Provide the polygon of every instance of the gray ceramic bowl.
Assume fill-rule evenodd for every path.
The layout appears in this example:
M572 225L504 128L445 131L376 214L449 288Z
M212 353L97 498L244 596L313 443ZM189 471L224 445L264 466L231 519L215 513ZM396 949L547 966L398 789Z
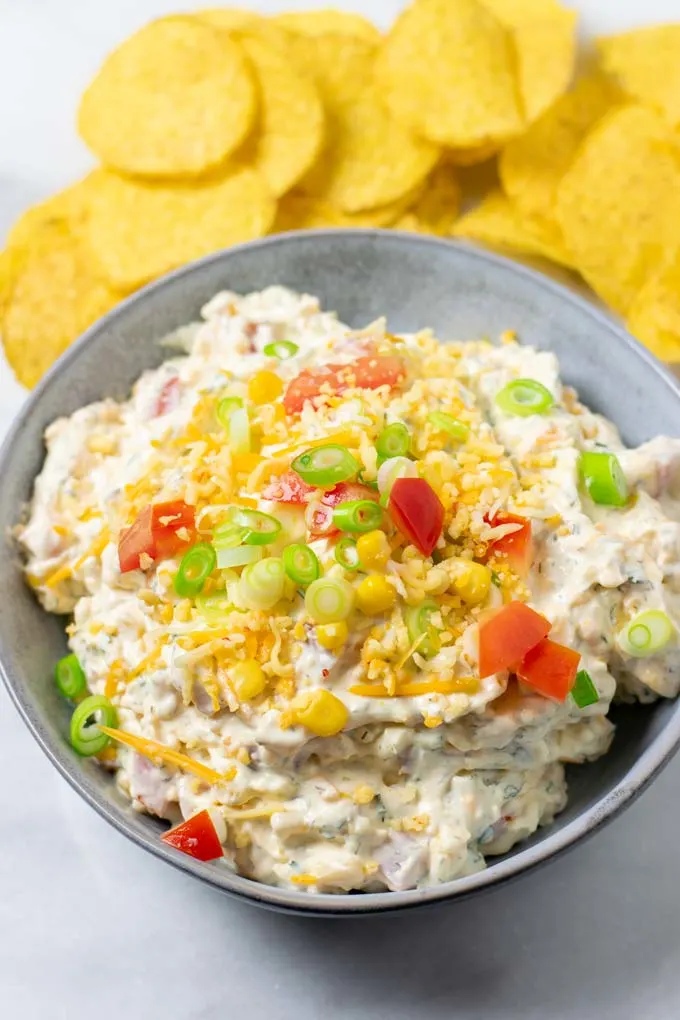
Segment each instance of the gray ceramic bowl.
M659 433L676 433L680 419L680 394L673 380L651 356L604 315L556 284L518 265L470 248L413 235L375 231L322 231L280 236L213 255L152 285L113 311L67 352L33 394L12 431L0 457L0 529L4 535L18 517L43 459L42 433L48 422L102 396L124 397L139 373L163 360L155 339L196 317L201 305L221 287L245 293L275 282L315 294L352 326L362 325L385 312L395 332L430 325L444 338L494 337L507 327L516 329L524 341L557 352L566 378L590 405L617 422L627 442L636 444ZM553 824L480 873L422 891L360 895L313 895L269 887L233 875L220 865L198 862L160 843L161 823L133 812L106 774L71 751L67 739L69 710L53 689L52 666L65 651L64 620L43 613L22 579L18 558L10 543L0 543L0 570L4 593L0 603L0 666L10 694L33 735L61 774L101 815L145 849L219 889L256 903L308 914L347 915L389 910L465 896L515 877L558 854L592 832L634 798L669 759L680 743L680 703L661 702L651 708L616 709L617 736L609 754L595 763L571 770L569 805Z

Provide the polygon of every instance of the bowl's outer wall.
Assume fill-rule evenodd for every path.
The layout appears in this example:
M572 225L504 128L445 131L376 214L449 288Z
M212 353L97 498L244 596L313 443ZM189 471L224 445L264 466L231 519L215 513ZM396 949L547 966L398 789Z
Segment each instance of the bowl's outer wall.
M678 393L672 378L640 347L602 314L553 283L515 264L457 244L381 231L322 231L278 237L221 253L167 277L126 302L89 331L61 360L36 391L7 442L0 465L0 526L5 534L15 523L43 461L43 430L54 419L102 397L124 398L140 373L168 356L155 341L171 330L198 317L200 307L220 289L249 292L277 283L317 295L348 324L358 327L386 313L392 331L408 331L431 325L442 339L494 338L504 330L515 329L522 341L556 352L565 379L578 389L585 402L617 422L627 443L637 444L657 434L677 434L680 419ZM7 541L0 543L0 568L4 589L0 607L0 650L4 675L13 696L40 743L63 774L109 820L158 855L227 890L274 906L330 913L389 909L463 894L512 876L570 845L634 795L676 747L680 734L680 717L675 702L620 713L619 735L609 756L594 764L574 770L569 807L547 834L541 834L485 872L436 889L400 894L317 898L254 884L215 866L192 861L159 844L159 822L134 812L95 763L79 760L65 743L70 710L55 692L52 677L54 662L65 652L64 619L44 614L23 581L16 549Z

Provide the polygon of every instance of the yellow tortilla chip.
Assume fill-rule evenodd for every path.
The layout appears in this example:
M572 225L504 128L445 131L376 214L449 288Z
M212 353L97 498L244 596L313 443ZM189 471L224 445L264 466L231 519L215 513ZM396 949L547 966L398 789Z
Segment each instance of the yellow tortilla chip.
M88 241L105 277L113 286L123 289L134 288L188 262L222 248L265 235L274 219L276 204L261 176L251 169L239 168L200 181L164 183L127 179L106 171L98 171L97 190L93 197L87 227Z
M380 48L376 59L375 74L379 89L393 115L408 128L438 144L460 149L469 149L513 136L523 127L514 67L515 58L512 34L477 0L416 0L397 19Z
M104 164L130 174L154 176L195 175L217 166L244 141L255 120L255 87L246 56L229 34L218 30L196 18L176 16L151 22L123 43L107 59L82 97L77 123L83 139Z
M568 88L573 75L577 44L576 35L577 14L574 10L568 9L553 0L482 0L485 7L512 33L516 48L520 95L525 119L531 123L553 104Z
M546 224L534 221L514 207L499 189L490 193L481 204L458 220L451 233L455 237L476 240L495 248L531 255L538 255L569 268L573 263L557 230Z
M498 152L498 146L492 142L487 144L467 149L447 149L444 157L454 165L464 167L471 166L485 162L493 157Z
M357 37L335 33L316 36L313 41L303 36L291 34L290 51L296 66L314 80L327 109L334 110L358 100L371 86L376 48L373 43Z
M315 84L308 76L298 73L285 54L271 46L264 36L244 33L238 37L250 60L258 82L260 99L259 131L244 156L252 167L260 172L274 195L278 197L291 189L313 165L320 151L324 133L324 112Z
M121 295L106 285L93 270L91 256L71 230L66 220L50 219L38 224L21 249L13 248L18 257L13 269L14 277L3 315L2 338L6 356L19 381L31 388L59 356L85 329L109 310L121 299Z
M650 108L629 105L617 108L602 119L585 139L557 191L556 215L566 243L582 276L605 301L624 315L652 268L659 262L667 243L668 222L665 201L680 189L680 152L670 143L664 118Z
M613 82L598 70L593 70L579 80L572 91L563 96L523 135L509 142L499 157L499 173L503 189L513 202L528 215L554 222L557 187L575 156L579 145L589 130L620 98L620 92Z
M458 216L461 199L461 188L454 168L444 162L434 170L428 179L422 194L406 213L393 224L398 229L441 236L449 235Z
M275 19L267 18L251 10L236 8L210 8L196 12L196 17L216 28L235 33L246 32L255 33L265 38L268 43L282 50L286 50L290 37L289 33L282 27L276 24Z
M314 38L320 35L331 33L343 34L365 39L373 43L379 43L381 36L379 30L373 23L361 15L352 12L332 9L318 9L295 12L285 12L275 17L274 21L285 29L298 34Z
M605 70L616 76L621 85L629 95L640 101L658 107L673 125L680 125L680 24L668 24L638 29L599 39L598 48Z
M661 360L672 362L680 362L680 253L676 251L671 259L662 267L648 278L632 301L629 311L627 325L630 332Z
M403 215L422 190L422 186L408 194L398 201L353 214L344 212L327 201L298 192L291 192L280 201L276 219L271 232L276 233L299 229L315 229L328 227L343 228L380 228L392 225Z
M68 219L71 229L85 221L89 206L90 188L94 175L89 173L85 178L27 209L15 222L10 229L7 236L7 246L21 246L29 240L36 228L47 221L58 219Z

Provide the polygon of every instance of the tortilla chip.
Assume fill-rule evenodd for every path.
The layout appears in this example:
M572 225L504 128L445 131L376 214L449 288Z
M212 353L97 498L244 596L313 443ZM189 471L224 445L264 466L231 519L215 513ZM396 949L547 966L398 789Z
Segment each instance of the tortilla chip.
M546 224L532 220L513 206L499 189L490 193L477 207L457 221L452 232L453 237L472 239L501 250L541 256L566 267L571 267L573 263L558 231Z
M309 11L285 12L272 19L286 30L305 36L313 38L330 33L354 36L364 39L372 43L379 43L381 36L379 30L373 23L361 15L352 12L332 9L307 10Z
M598 46L604 69L616 77L625 91L632 97L642 102L658 107L672 125L680 125L680 24L669 24L638 29L599 39Z

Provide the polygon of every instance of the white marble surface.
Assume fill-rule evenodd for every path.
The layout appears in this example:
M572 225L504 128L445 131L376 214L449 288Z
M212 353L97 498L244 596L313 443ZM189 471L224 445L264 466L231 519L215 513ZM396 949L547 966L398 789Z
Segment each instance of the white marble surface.
M480 899L420 914L346 922L303 920L270 914L226 900L144 854L107 825L77 797L48 764L0 690L0 1017L40 1020L90 1016L103 1020L229 1020L238 1016L256 1020L364 1020L675 1020L680 1014L680 898L677 859L680 831L676 785L680 780L680 761L676 761L630 811L594 840L534 876ZM74 134L72 120L78 95L108 48L150 17L193 5L169 0L0 0L0 235L26 204L51 192L87 168L89 158ZM587 29L607 30L680 16L677 0L581 0ZM0 364L0 430L3 434L24 397L4 362ZM384 25L402 5L396 0L364 0L363 9ZM271 0L259 6L274 11L293 4Z

